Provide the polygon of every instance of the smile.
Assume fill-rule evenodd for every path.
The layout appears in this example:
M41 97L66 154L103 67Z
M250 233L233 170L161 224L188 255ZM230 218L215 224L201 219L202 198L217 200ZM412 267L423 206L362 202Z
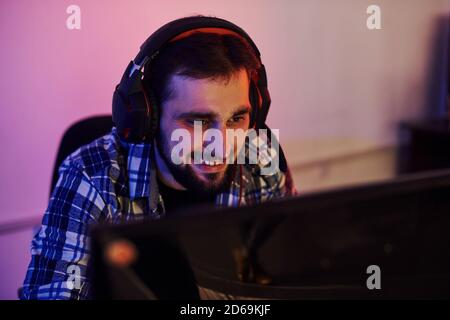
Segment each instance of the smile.
M213 160L209 161L207 160L203 160L201 164L203 164L209 166L217 166L223 164L223 161L219 160Z
M226 166L226 165L223 161L217 160L216 161L212 160L208 161L209 160L202 160L202 164L195 164L194 167L198 170L202 172L209 173L217 173L223 171Z

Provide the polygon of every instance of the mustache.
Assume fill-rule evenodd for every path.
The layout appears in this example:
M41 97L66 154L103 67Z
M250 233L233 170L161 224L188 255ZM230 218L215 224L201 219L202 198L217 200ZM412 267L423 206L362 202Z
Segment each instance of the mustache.
M207 154L206 156L201 150L196 150L192 151L184 157L186 159L183 159L185 164L189 162L186 160L190 160L190 164L199 164L204 163L205 159L207 161L214 161L226 164L228 159L230 158L225 155L221 156L223 157L216 156L215 152L211 152L211 155Z

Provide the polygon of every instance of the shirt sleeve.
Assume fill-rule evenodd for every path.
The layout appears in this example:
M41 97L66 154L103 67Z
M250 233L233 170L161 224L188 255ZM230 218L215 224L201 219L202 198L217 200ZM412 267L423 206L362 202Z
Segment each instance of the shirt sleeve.
M105 203L85 172L75 164L66 160L59 169L59 178L50 199L48 207L44 214L41 227L32 240L31 249L31 260L25 278L20 299L86 299L90 297L91 285L87 272L90 252L88 230L90 225L99 221L107 207Z

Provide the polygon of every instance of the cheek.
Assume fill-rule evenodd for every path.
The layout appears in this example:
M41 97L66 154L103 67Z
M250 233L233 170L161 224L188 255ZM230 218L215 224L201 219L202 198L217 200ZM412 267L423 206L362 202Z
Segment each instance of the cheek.
M181 125L175 121L166 122L162 121L160 127L159 133L160 135L159 137L165 152L166 156L170 157L172 153L173 148L177 146L177 150L181 148L183 149L183 155L186 156L190 155L193 150L194 142L194 130ZM181 138L179 136L179 131L174 137L174 141L172 141L172 134L178 129L183 129L183 133ZM190 139L190 143L184 141L189 141ZM184 133L186 131L186 136Z

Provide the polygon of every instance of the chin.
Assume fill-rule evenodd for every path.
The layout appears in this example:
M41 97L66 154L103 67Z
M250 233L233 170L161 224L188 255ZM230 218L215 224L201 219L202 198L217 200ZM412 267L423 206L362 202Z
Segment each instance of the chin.
M197 178L205 184L205 185L212 186L220 185L223 181L224 177L224 172L219 172L217 173L203 173L197 174Z

